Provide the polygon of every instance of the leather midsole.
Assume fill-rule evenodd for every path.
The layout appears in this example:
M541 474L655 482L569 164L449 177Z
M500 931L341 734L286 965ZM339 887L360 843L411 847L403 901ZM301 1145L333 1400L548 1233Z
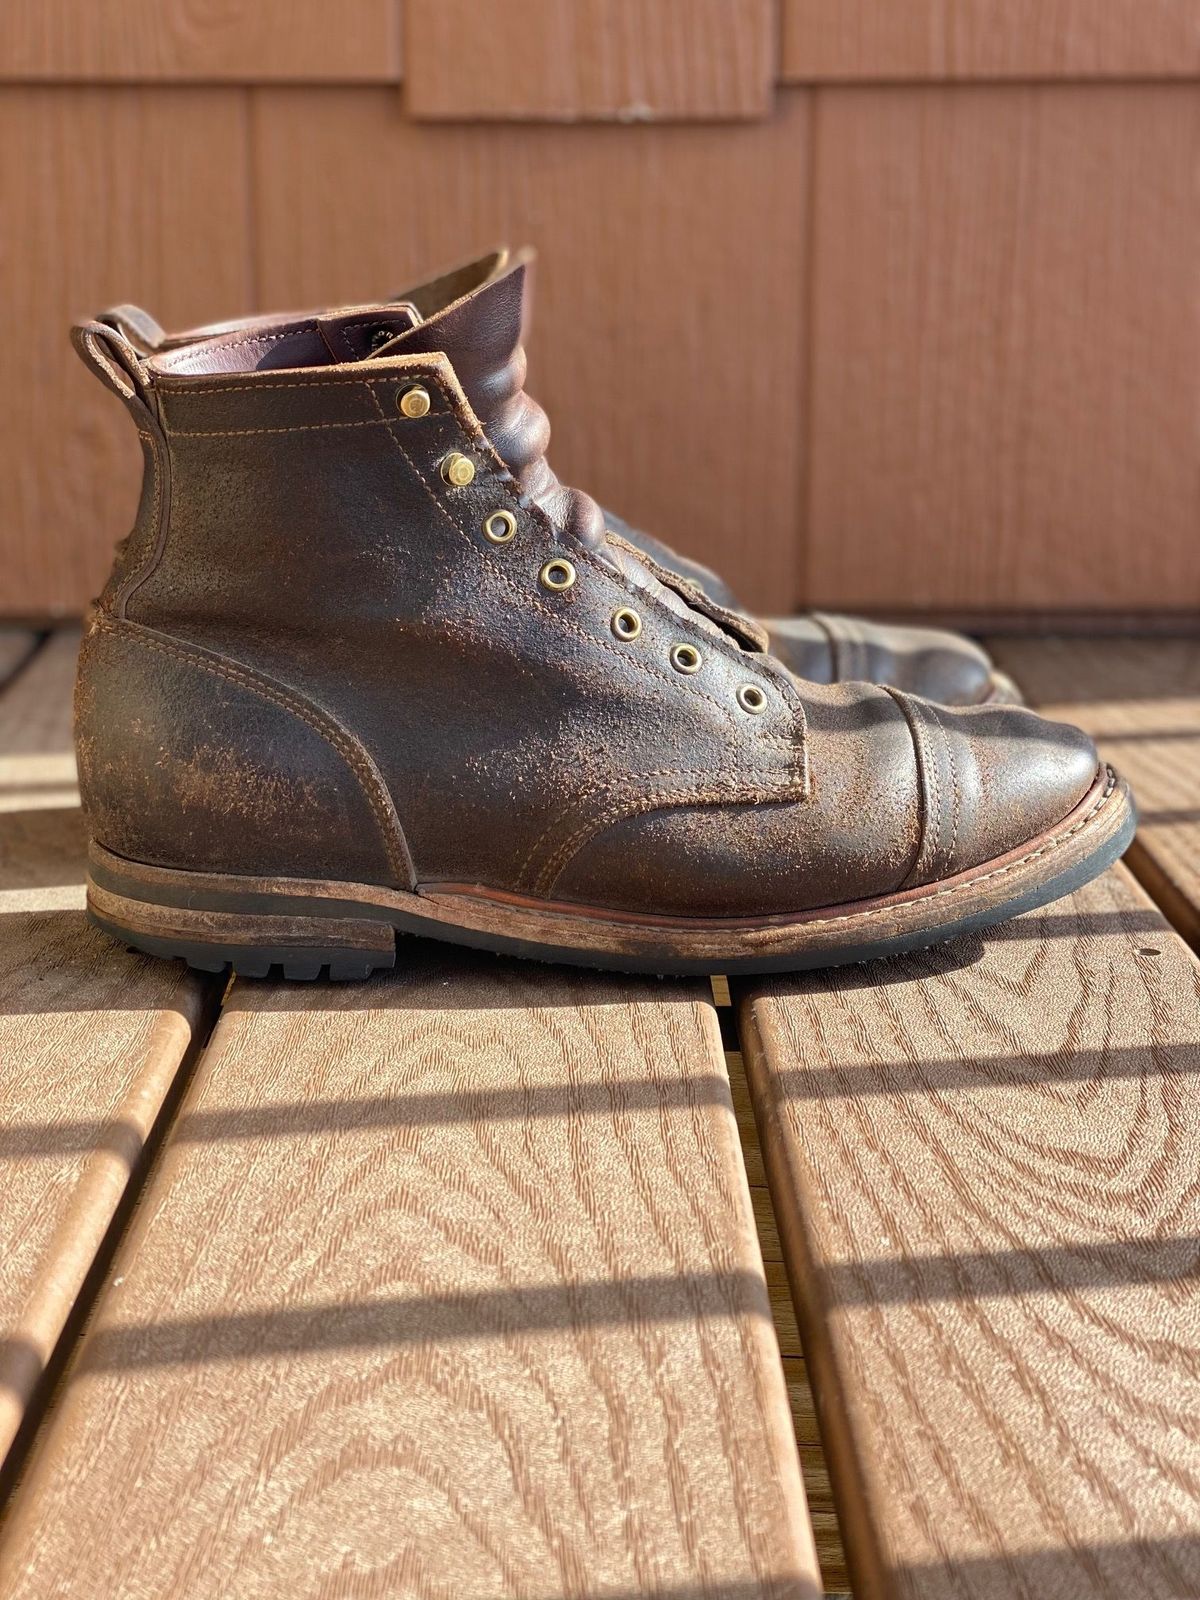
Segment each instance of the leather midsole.
M92 843L89 858L89 901L102 920L142 934L218 943L345 943L348 947L377 948L392 926L437 937L439 926L550 946L633 954L667 951L696 958L838 948L864 939L878 942L927 930L931 938L948 937L956 927L1018 900L1030 887L1064 875L1129 826L1132 808L1127 786L1103 766L1091 791L1064 821L1017 849L948 880L844 906L820 908L785 916L727 919L663 917L527 899L474 885L438 883L409 891L369 885L187 872L130 862Z

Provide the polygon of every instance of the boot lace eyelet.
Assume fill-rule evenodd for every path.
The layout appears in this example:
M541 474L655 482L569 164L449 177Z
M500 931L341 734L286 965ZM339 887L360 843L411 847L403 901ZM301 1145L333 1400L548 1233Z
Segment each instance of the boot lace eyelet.
M700 652L695 646L685 643L677 643L670 650L670 661L673 668L678 672L685 675L690 675L698 672L702 664L702 657Z
M483 532L486 539L494 545L504 545L511 541L517 533L517 521L514 515L506 509L497 509L490 513L483 522Z
M630 608L621 607L614 612L610 620L610 628L615 637L626 642L635 640L641 634L642 624L638 613Z
M743 710L752 715L758 715L765 711L767 706L767 698L763 690L757 684L743 684L736 690L736 698L739 705Z
M553 592L562 592L571 588L576 580L576 570L570 562L562 558L554 558L543 566L539 574L539 581L544 588Z

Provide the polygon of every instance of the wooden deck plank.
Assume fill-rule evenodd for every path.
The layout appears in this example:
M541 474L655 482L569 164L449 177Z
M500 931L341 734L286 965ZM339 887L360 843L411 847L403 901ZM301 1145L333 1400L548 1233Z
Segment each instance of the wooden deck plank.
M83 843L70 734L70 704L77 636L68 634L50 640L0 695L0 1189L4 1198L0 1278L0 1460L7 1451L127 1186L137 1158L202 1015L204 989L174 966L129 955L86 926L83 910Z
M715 1014L699 986L602 978L423 950L413 943L400 973L364 986L234 985L3 1534L0 1595L112 1596L442 1595L814 1596L821 1592Z
M1139 808L1138 836L1127 862L1152 897L1195 948L1200 946L1200 639L1096 639L1005 639L991 641L999 661L1018 679L1030 701L1048 714L1078 723L1096 738L1102 751L1132 782Z
M1025 1600L1052 1594L1059 1600L1151 1600L1200 1592L1200 1304L1196 1268L1200 1219L1200 967L1128 874L1118 870L1071 898L972 941L857 971L779 979L747 989L740 1000L743 1042L858 1599Z
M766 1177L741 1052L726 1051L725 1056L761 1251L768 1276L768 1287L781 1351L788 1394L820 1572L827 1593L843 1592L848 1586L846 1562L829 1482L828 1469L817 1429L812 1393L802 1353L794 1309L784 1275L775 1268L784 1260ZM730 1005L728 982L723 976L712 983L714 1000L718 1007Z
M28 630L17 627L0 626L0 688L11 679L36 648L37 636Z

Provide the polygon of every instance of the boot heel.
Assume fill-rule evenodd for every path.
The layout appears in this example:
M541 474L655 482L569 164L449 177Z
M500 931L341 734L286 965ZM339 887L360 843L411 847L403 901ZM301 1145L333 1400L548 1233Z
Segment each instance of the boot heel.
M358 980L395 965L395 931L389 921L340 913L335 904L325 913L319 900L274 891L261 880L177 872L127 861L94 844L90 847L87 881L88 920L129 947L154 956L181 959L196 970L217 973L230 969L241 977L264 977L277 967L287 979L314 980L326 970L334 980Z

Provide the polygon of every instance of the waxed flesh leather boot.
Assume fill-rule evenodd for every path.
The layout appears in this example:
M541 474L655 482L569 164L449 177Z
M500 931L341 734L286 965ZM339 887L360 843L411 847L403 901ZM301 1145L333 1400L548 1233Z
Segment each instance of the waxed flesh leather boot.
M1074 889L1118 858L1134 827L1130 794L1081 732L1013 707L946 709L893 687L803 684L767 652L761 629L609 530L602 509L549 470L547 418L523 388L528 263L520 259L426 318L387 304L222 335L144 357L117 331L97 321L74 330L78 352L134 416L146 461L140 512L84 631L75 705L80 784L90 833L89 910L95 922L132 946L213 970L355 977L394 963L397 931L517 954L655 972L753 972L826 965L911 949L984 926Z
M891 685L948 705L1021 703L1018 688L975 641L946 630L888 624L829 613L815 612L765 622L772 653L798 677L817 683L858 680ZM169 333L141 308L125 305L104 312L99 319L120 330L143 355L168 350L226 333L263 331L305 313L271 313ZM415 320L427 318L503 270L512 256L502 248L392 296L394 303L410 308ZM709 597L728 609L747 613L727 581L714 572L607 510L607 526L662 564L699 585Z

